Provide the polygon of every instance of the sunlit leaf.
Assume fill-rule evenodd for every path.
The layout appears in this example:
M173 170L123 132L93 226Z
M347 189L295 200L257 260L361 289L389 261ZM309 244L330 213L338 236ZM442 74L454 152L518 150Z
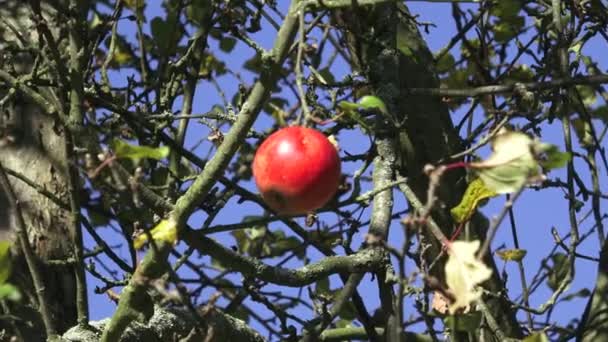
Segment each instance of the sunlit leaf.
M160 147L156 147L133 145L127 143L119 139L114 139L111 144L112 149L114 153L117 158L128 158L133 160L137 163L140 159L147 158L159 160L167 157L170 151L169 147L165 146Z
M542 159L540 159L539 163L545 170L549 170L559 168L566 166L571 159L571 153L565 152L560 151L558 147L554 145L550 144L542 143L538 143L535 147L537 153L542 154Z
M168 243L173 244L177 243L178 239L177 225L172 219L160 221L149 233L143 233L139 235L133 240L133 244L135 249L141 249L148 240L148 235L151 235L155 241L163 241Z
M360 108L369 110L373 109L377 109L378 110L382 113L388 113L387 107L381 99L375 96L367 95L365 96L364 96L360 99L359 104Z
M359 112L360 105L356 103L345 101L339 101L338 106L345 114L348 118L360 125L361 129L365 132L370 132L371 130L370 126L368 125L366 121Z
M0 300L20 301L22 297L21 293L17 287L13 285L8 283L5 283L0 285Z
M502 260L507 261L520 261L526 256L527 252L526 250L520 249L508 249L506 250L502 250L496 251L496 253Z
M549 339L544 332L536 332L526 337L521 341L524 342L547 342L551 341Z
M481 292L475 287L491 277L492 271L482 262L476 259L476 253L479 248L480 242L478 239L473 241L455 241L451 243L449 250L449 258L445 265L446 283L455 300L450 305L449 311L452 315L460 309L464 309L481 296Z
M486 187L500 194L515 192L527 183L531 177L539 174L539 166L532 151L534 141L524 133L506 131L497 135L492 142L492 147L493 151L489 158L481 162L470 163L470 166L476 169L480 179L483 181Z
M468 221L474 213L476 209L483 200L497 195L495 191L489 189L481 179L475 178L468 186L459 204L455 207L451 209L451 215L457 223Z
M10 248L12 244L10 241L4 240L0 242L0 284L4 284L10 276L12 269L12 264L10 252Z

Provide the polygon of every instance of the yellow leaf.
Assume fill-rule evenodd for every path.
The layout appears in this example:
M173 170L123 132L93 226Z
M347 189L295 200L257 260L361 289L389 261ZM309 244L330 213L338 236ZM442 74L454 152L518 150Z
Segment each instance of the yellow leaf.
M448 287L455 299L451 304L449 310L452 315L459 310L467 307L481 296L481 292L475 287L479 284L490 278L492 271L482 262L478 260L475 256L480 244L478 239L473 241L456 241L451 244L449 250L449 258L445 265L446 283Z
M451 215L458 224L469 220L474 213L480 202L485 199L496 196L496 192L488 188L480 178L475 178L468 186L460 203L455 207L451 209Z
M132 55L128 52L117 49L114 53L111 59L119 65L124 65L131 61L132 59Z
M150 232L150 234L155 241L164 241L173 244L177 243L178 239L177 225L172 219L160 221ZM148 240L148 233L143 233L136 237L133 241L134 248L141 249Z
M527 251L522 249L507 249L509 250L504 250L496 251L496 253L502 260L507 261L520 261L524 258L527 253Z

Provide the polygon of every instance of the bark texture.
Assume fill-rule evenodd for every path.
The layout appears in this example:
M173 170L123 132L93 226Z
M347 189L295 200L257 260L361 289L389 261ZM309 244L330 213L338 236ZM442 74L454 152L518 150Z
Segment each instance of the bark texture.
M65 262L72 256L71 245L68 232L69 212L25 182L13 176L10 180L13 190L17 197L27 229L30 245L37 258L44 282L48 301L56 328L60 333L76 323L75 295L75 284L73 268ZM16 173L35 184L43 187L58 198L64 203L68 203L67 199L66 172L63 134L55 118L46 115L37 107L25 101L17 94L9 99L1 109L3 142L0 146L0 162L5 169ZM24 292L25 306L14 306L11 313L22 319L19 323L24 328L33 323L32 327L21 330L32 335L23 337L28 341L34 341L45 335L39 315L30 273L18 243L14 243L12 252L14 265L11 282L16 285ZM27 34L34 31L26 10L20 1L5 1L0 8L0 16L10 22L20 34ZM16 213L8 211L7 199L0 192L0 238L15 241L13 218ZM26 53L20 53L18 59L2 60L2 67L23 75L29 71L32 62ZM5 49L26 49L14 33L7 30L0 32L0 48ZM34 46L38 38L33 34L25 38ZM11 89L3 88L2 93L7 94Z
M388 131L378 131L376 135L379 140L383 136L395 137L393 146L398 156L397 170L408 178L411 187L422 202L427 200L428 179L423 172L425 163L435 164L461 150L461 144L450 117L447 106L439 98L426 95L408 96L407 88L439 88L432 55L405 5L389 3L375 6L371 12L369 7L339 12L335 19L345 27L345 40L351 53L353 67L366 76L370 82L370 91L383 99L392 117L386 118L395 122L394 126L386 125ZM438 201L432 214L446 236L450 236L454 226L448 210L457 204L466 186L463 172L451 171L443 176L441 184L437 190ZM509 337L522 337L522 331L508 302L500 299L487 298L491 313L499 324L502 331ZM433 244L424 257L429 265L437 258L441 249L439 242L426 231L421 231L422 242ZM494 293L502 293L504 287L491 257L487 257L486 262L493 270L493 277L483 285ZM478 214L472 225L472 230L480 240L484 239L488 220ZM430 272L442 280L444 258Z

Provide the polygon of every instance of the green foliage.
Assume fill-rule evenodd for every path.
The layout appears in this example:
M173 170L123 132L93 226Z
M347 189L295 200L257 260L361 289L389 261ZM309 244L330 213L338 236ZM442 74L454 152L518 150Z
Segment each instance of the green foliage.
M12 261L10 252L10 248L12 244L10 241L2 240L0 243L0 300L6 299L12 301L21 301L21 294L18 288L11 284L7 283L7 279L8 280L12 272Z
M263 258L280 257L292 251L300 260L305 256L301 241L297 238L293 236L286 236L283 230L270 231L266 225L256 225L252 224L250 228L234 230L230 233L236 241L238 249L241 253L247 254L253 257ZM253 222L257 221L262 218L258 216L246 216L242 222Z
M550 288L554 291L558 288L561 283L568 273L570 265L569 264L567 255L560 253L556 253L550 256L553 264L548 270L548 274L547 283Z
M23 298L22 297L21 293L17 287L9 283L3 283L5 284L0 284L0 300L5 300L15 301L15 302L19 301Z
M467 332L474 333L479 327L481 323L482 315L480 311L475 311L468 313L464 314L445 316L444 321L445 325L452 331L457 332Z
M523 341L521 342L547 342L551 341L549 339L544 332L536 332L532 334L523 339Z
M10 276L12 269L12 263L11 259L10 250L11 242L6 240L0 242L0 285L6 282Z
M348 102L350 101L340 101L338 104L338 108L351 120L355 122L360 125L361 129L365 132L371 132L371 127L363 117L359 111L362 110L377 110L380 114L388 115L388 111L383 101L379 98L375 96L367 95L362 97L358 103Z
M502 260L507 261L521 261L526 256L527 252L526 250L520 249L508 249L506 250L502 250L496 251L496 253Z
M117 158L127 158L133 160L136 164L142 159L147 158L159 160L167 157L170 151L169 147L165 146L160 147L156 147L133 145L127 143L119 139L114 139L111 144L112 149L114 153Z

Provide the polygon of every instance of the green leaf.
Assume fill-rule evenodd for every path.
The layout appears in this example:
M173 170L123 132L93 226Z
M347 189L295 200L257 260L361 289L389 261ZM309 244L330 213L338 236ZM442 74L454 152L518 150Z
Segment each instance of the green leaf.
M560 151L558 147L554 145L550 144L543 143L539 143L536 147L540 153L544 153L544 157L539 163L543 169L548 170L559 168L566 166L571 159L572 155L568 152L564 152Z
M345 101L339 101L338 106L346 115L350 119L360 125L361 129L366 133L371 131L370 127L365 120L358 111L360 107L359 104L351 102Z
M481 179L477 178L468 185L468 186L460 203L450 211L452 216L457 223L461 223L469 220L474 213L476 209L483 200L497 195L495 191L489 189Z
M360 108L369 110L374 109L378 109L381 113L386 114L388 113L387 107L381 99L375 96L367 95L365 96L364 96L360 99L359 104Z
M128 158L132 160L137 163L140 159L147 158L159 160L165 158L169 155L170 150L168 146L156 147L133 145L131 145L119 139L114 139L111 144L112 149L117 158Z
M223 37L220 41L220 42L219 46L221 50L228 53L232 51L236 45L237 41L236 39L229 37Z
M507 1L496 1L490 9L490 14L502 19L511 20L517 17L519 13L522 8L522 2L518 0L511 0Z
M186 9L186 15L189 20L196 24L200 26L205 24L205 20L209 17L209 15L212 10L212 4L210 0L199 0L197 1L192 1L190 5Z
M604 106L599 106L591 111L590 114L595 118L601 119L604 123L608 123L608 106L606 105L602 105Z
M7 240L2 240L4 241L0 241L0 284L4 284L10 276L12 269L12 263L10 251L11 242Z
M122 0L127 8L131 9L132 10L140 10L144 8L145 6L145 0Z
M21 294L18 288L11 284L6 283L1 285L0 286L0 300L2 300L6 299L12 301L20 301L21 299Z
M313 242L319 243L328 248L333 248L337 244L341 242L342 236L341 232L331 232L319 230L316 230L311 232L309 236L312 243Z
M556 253L551 256L552 262L553 260L553 265L549 268L548 275L547 283L550 288L554 291L558 288L561 282L567 275L569 271L569 266L568 258L565 254L561 253Z
M526 337L521 341L523 342L548 342L550 341L544 332L536 332Z
M282 238L278 240L271 244L270 256L274 257L281 256L286 253L292 251L296 249L302 245L301 241L297 238L292 236L293 237ZM296 256L301 260L304 256L304 251L303 248L301 252L296 253Z
M525 64L515 66L508 72L506 82L512 84L518 82L524 83L533 81L535 75L531 68Z
M200 64L199 71L199 76L203 78L207 78L213 73L217 76L223 75L227 73L226 64L220 61L214 56L210 54L205 54L202 59Z
M231 231L231 235L235 238L239 252L244 254L248 254L250 242L249 238L245 232L244 230L238 229L239 230L235 230Z
M480 311L476 311L465 314L446 316L444 320L446 325L447 326L454 331L471 332L475 332L479 328L481 321L482 316Z
M582 288L582 289L578 291L567 295L562 298L562 301L570 301L577 298L586 298L590 296L591 295L591 291L590 290L586 288Z
M527 252L526 250L520 249L508 249L506 250L502 250L496 251L496 253L502 260L507 261L520 261L526 256Z
M335 83L335 78L331 71L329 67L328 67L317 71L316 69L312 68L310 70L312 74L321 84L326 85Z
M495 40L499 43L504 43L508 42L520 33L525 23L524 17L518 16L513 18L500 20L494 25L492 27L494 34Z
M169 50L171 43L171 37L173 28L165 21L161 17L156 17L151 20L150 26L152 35L159 50L163 54L167 54Z
M330 286L330 282L328 277L324 278L322 278L318 280L315 284L315 292L320 295L328 295L331 293Z
M442 74L443 73L449 72L453 70L456 63L455 59L451 53L444 53L441 57L437 62L436 68L438 73Z

